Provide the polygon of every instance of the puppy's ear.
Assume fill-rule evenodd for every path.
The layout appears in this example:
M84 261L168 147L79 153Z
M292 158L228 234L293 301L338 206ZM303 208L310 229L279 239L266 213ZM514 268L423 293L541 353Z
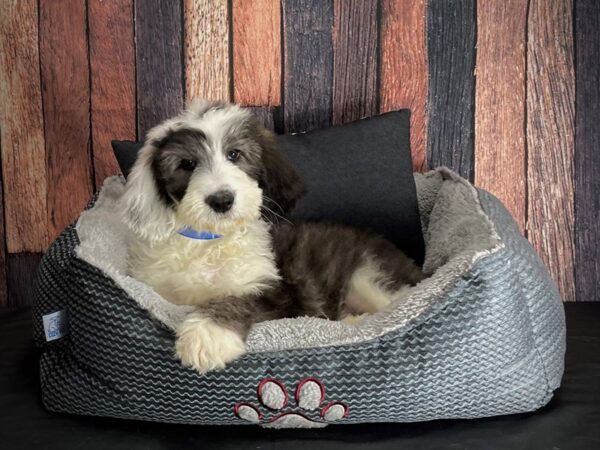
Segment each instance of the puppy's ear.
M157 148L148 142L140 151L137 159L127 180L125 192L119 201L124 221L136 235L152 242L158 242L169 237L175 229L175 214L159 195L152 166L153 161Z
M301 178L277 148L276 139L272 132L259 125L257 133L259 137L258 140L262 148L262 164L263 168L260 175L259 184L264 193L268 198L277 203L277 206L283 210L282 212L286 214L293 208L296 202L305 193L305 186ZM273 205L269 205L266 199L266 206L273 209Z

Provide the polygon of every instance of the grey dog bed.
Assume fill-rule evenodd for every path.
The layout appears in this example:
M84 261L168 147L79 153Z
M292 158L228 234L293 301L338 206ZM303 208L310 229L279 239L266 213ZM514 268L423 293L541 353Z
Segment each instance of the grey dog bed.
M273 427L303 426L316 428L330 423L403 422L450 418L471 418L531 411L545 405L561 382L565 345L564 309L556 288L542 264L500 201L445 168L415 177L426 248L424 271L430 276L417 286L402 291L388 309L369 317L357 326L307 317L266 322L255 325L248 338L249 353L223 370L202 375L181 366L174 356L174 329L190 308L167 303L150 288L126 275L128 231L121 223L114 207L123 190L123 180L116 177L108 179L95 202L53 244L41 263L34 316L34 336L40 349L41 387L44 405L52 411L189 424L233 424L256 423Z

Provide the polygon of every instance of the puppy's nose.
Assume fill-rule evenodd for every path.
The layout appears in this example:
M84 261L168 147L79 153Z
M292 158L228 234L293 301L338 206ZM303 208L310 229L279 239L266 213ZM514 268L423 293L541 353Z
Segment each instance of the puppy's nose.
M220 213L224 213L230 210L234 202L234 194L230 191L224 190L220 190L208 196L205 200L208 205L216 212Z

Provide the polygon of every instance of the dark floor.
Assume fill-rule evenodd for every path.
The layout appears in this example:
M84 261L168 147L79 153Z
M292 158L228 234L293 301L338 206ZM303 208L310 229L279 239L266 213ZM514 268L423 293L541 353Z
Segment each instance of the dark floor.
M566 305L568 331L566 369L563 385L549 405L536 413L479 420L450 420L411 424L375 424L330 426L322 430L265 430L254 426L222 427L180 426L51 414L41 408L38 396L36 356L31 337L30 311L26 309L0 312L0 449L129 449L215 448L220 449L338 449L495 449L600 449L600 303L574 303Z

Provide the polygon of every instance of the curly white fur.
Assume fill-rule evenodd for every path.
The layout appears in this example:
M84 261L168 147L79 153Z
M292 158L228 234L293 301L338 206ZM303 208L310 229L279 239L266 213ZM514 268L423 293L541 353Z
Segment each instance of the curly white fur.
M269 283L280 279L271 248L267 224L261 221L256 221L219 239L207 241L191 239L175 234L166 240L150 245L145 240L137 239L130 245L129 262L130 275L153 286L160 295L175 304L198 305L208 300L236 296L259 294Z

